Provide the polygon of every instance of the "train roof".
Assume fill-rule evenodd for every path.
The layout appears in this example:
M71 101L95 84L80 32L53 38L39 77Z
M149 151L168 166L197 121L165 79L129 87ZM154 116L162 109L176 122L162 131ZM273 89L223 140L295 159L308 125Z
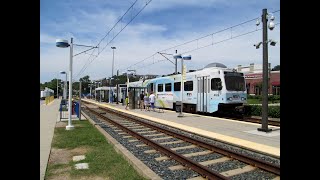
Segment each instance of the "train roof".
M216 67L222 68L226 68L228 67L221 63L213 62L215 63L211 63L205 66L203 69L207 68Z

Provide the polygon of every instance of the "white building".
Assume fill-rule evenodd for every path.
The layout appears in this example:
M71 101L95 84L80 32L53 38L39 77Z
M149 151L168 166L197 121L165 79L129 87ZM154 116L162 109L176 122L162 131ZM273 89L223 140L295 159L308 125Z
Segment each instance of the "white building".
M251 73L262 73L263 69L263 65L262 64L258 64L250 63L250 65L249 66L245 66L239 65L234 69L237 69L238 72L243 72L244 74ZM271 69L271 63L268 63L269 67L270 71Z

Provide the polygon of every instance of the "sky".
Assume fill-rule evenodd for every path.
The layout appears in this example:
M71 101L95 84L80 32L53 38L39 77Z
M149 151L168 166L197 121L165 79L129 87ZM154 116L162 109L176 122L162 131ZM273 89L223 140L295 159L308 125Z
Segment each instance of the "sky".
M219 62L230 68L234 68L238 65L246 66L251 63L262 64L262 47L256 49L253 45L262 41L262 23L256 27L256 21L261 19L262 9L266 8L270 14L275 17L274 21L277 25L272 31L268 29L268 38L277 41L276 47L268 45L268 60L272 67L280 64L280 0L270 0L266 1L254 0L135 0L40 0L40 82L44 83L55 78L65 79L65 75L58 73L65 70L69 75L70 48L59 48L55 46L56 39L65 39L69 41L72 37L75 44L90 46L96 46L101 41L97 49L91 50L73 57L73 63L72 78L76 81L89 74L91 80L111 77L113 68L113 76L119 70L120 75L128 69L134 69L139 74L154 74L161 75L174 73L175 67L170 60L174 62L173 56L168 54L174 54L175 50L183 55L191 55L191 61L183 61L188 70L195 69L200 69L213 62ZM88 47L74 46L73 55L89 49ZM162 52L169 60L157 53ZM178 72L181 68L179 59L178 60ZM181 46L176 46L190 41L193 41ZM206 36L208 36L198 40L194 40ZM113 45L116 49L112 50ZM112 67L113 60L115 65Z

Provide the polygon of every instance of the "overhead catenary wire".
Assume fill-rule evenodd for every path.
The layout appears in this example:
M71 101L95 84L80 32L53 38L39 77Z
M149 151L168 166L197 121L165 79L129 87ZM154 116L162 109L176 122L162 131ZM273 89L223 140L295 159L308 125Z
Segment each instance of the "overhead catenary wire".
M114 25L106 34L98 43L96 46L99 47L98 50L98 54L95 56L97 59L98 55L103 51L99 51L100 48L99 46L101 43L110 33L116 26L129 11L137 2L139 0L136 0L119 19ZM95 51L95 49L94 49L91 54L89 58L88 58L86 63L79 72L76 77L77 77L83 73L86 68L86 67L92 62L88 60L92 57L92 56Z
M254 33L254 32L262 30L262 28L258 29L248 32L229 38L213 43L200 47L198 47L194 49L180 53L183 54L190 53L190 52L205 48L217 44L230 40L236 38L249 34ZM161 59L163 60L158 60L155 62L154 60L153 62L146 65L134 68L135 70L140 69L145 67L149 67L151 65L161 62L166 61L166 59ZM136 64L129 66L131 67L139 63L136 63ZM278 23L274 25L278 25L281 23Z
M85 64L76 76L77 77L79 77L88 67L104 50L123 30L141 13L144 9L152 0L148 0L143 7L139 10L137 14L135 14L132 18L132 13L131 16L131 20L123 27L121 27L121 30L115 35L113 35L113 38L103 47L101 51L98 50L98 54L94 56L94 57L90 62L89 60L92 56L94 52L95 51L93 51L88 59L87 63ZM131 9L133 9L133 7L137 2L139 0L136 0L128 9L112 28L109 31L99 42L96 46L100 48L99 46L101 43L110 33L123 18L129 11Z
M159 53L157 52L162 52L175 48L200 40L207 37L212 37L212 43L201 47L198 47L198 42L197 44L197 48L187 51L181 53L179 54L183 54L198 50L203 48L207 47L224 42L228 40L233 39L249 34L253 33L257 31L262 30L262 28L247 32L243 33L239 35L231 35L231 38L229 38L213 43L213 35L226 31L230 30L234 28L250 22L257 20L258 17L251 19L241 23L223 29L203 36L186 42L168 48L158 51L150 56L144 59L139 61L136 63L125 68L123 69L129 69L136 65L145 61L157 54ZM270 13L271 14L272 14L280 11L281 10L277 10ZM135 69L139 69L146 66L141 66L143 67L141 67ZM149 65L156 64L154 63L150 64L147 65ZM275 24L277 25L281 24L279 23ZM156 63L158 63L157 61Z

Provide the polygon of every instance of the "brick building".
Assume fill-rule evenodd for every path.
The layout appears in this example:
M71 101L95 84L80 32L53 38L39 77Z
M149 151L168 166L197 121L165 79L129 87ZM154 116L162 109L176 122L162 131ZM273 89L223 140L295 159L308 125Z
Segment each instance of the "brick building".
M248 66L244 66L238 65L238 67L236 68L238 72L243 72L245 76L246 83L247 93L251 95L261 95L262 87L262 83L263 79L262 78L262 65L256 65L252 63ZM280 95L280 71L270 71L269 76L269 83L268 94L276 95ZM270 66L270 62L269 65L269 69L271 69Z

